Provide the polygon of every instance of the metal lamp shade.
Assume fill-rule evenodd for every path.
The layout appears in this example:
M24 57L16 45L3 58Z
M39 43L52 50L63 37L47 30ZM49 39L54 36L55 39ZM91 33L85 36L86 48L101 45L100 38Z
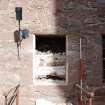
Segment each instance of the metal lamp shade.
M16 20L20 20L18 21L22 20L22 7L17 7L15 8L16 16Z

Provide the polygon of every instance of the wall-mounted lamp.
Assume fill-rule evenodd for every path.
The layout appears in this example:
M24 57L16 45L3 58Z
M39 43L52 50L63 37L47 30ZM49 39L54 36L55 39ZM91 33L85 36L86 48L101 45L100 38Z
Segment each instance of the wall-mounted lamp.
M17 7L15 8L16 16L16 20L20 20L18 21L22 20L22 7Z
M19 56L19 46L21 49L21 44L22 40L27 38L29 35L29 30L27 29L21 30L20 26L20 22L22 19L22 7L17 7L15 8L16 16L16 20L17 20L19 25L17 26L19 26L18 31L17 29L14 33L14 40L17 44L18 58Z

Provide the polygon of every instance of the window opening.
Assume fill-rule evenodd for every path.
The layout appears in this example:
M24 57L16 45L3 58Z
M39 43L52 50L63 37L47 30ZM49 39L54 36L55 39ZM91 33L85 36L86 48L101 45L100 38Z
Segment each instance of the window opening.
M64 84L66 80L66 38L65 36L49 35L36 35L35 40L35 46L36 44L35 51L35 60L36 58L35 63L36 63L35 66L35 82L40 84L41 82L41 84L46 83L44 84L48 83L51 84L51 83L55 84L57 83Z

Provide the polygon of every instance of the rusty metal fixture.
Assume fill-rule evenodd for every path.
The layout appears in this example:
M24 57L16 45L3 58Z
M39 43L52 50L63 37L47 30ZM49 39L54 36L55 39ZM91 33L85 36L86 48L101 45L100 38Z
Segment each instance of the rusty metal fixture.
M15 41L17 45L18 57L19 59L19 51L21 48L21 44L22 40L27 38L29 34L29 30L27 29L21 30L20 26L20 22L22 19L22 7L16 7L15 9L16 15L16 19L18 22L18 27L19 25L18 30L17 29L14 33L14 41Z
M75 85L78 90L79 97L78 98L79 105L84 105L84 101L86 103L88 103L88 105L93 105L93 100L94 96L95 96L93 91L86 90L86 89L82 87L81 89L81 86L78 84ZM82 99L81 101L81 96L82 95ZM81 90L82 90L82 94L81 94Z
M21 31L20 26L20 22L22 19L22 7L17 7L15 8L16 16L16 20L18 21L19 25L19 31L15 31L14 34L14 39L17 44L18 58L19 56L19 45L21 49L21 40L22 42L20 32Z
M18 84L18 85L11 89L7 92L4 92L3 96L5 97L5 105L13 105L13 104L15 101L16 99L16 105L19 105L19 90L20 84Z
M15 8L16 16L16 20L20 20L18 21L22 20L22 7L17 7Z
M14 33L14 40L17 44L21 39L21 38L18 30L17 29Z

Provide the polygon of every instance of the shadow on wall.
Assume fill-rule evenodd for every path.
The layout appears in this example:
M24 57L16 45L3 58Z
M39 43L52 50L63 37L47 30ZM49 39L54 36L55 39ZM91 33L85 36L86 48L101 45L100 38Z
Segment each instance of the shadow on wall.
M75 27L75 20L74 23L71 23L71 19L73 19L73 15L72 12L75 6L74 2L76 1L74 0L75 1L71 0L55 0L55 10L56 26L56 33L58 33L66 35L66 33L69 33L71 28L69 27ZM66 72L69 72L65 75L67 76L68 75L67 81L68 81L67 85L63 86L58 85L58 89L62 92L60 93L64 93L63 97L64 99L67 103L70 102L74 104L75 104L74 101L75 101L74 98L75 90L74 85L75 79L73 83L73 78L72 80L68 80L72 78L69 78L70 74L69 74L70 72L68 68L68 71L66 67ZM77 78L79 77L75 77L77 75L73 74L76 79ZM67 64L67 60L66 58L66 62ZM68 43L67 41L66 43ZM66 50L67 52L67 49Z
M54 13L56 21L55 20L56 26L55 25L56 29L56 33L60 35L61 34L65 35L65 34L70 32L70 27L76 28L76 29L81 26L79 26L79 22L77 19L76 23L74 19L73 21L73 17L75 14L75 13L73 14L73 10L76 5L76 4L73 3L73 0L72 1L70 0L55 0L55 13ZM74 104L75 104L75 99L74 101L75 97L74 99L75 91L74 85L77 81L78 83L78 76L77 71L75 75L75 71L73 72L72 77L70 77L71 73L70 75L71 71L69 69L68 72L69 70L68 75L68 82L65 86L64 84L60 85L59 86L56 82L53 84L56 84L56 86L52 85L54 86L50 85L46 86L42 86L38 89L40 90L41 87L41 91L44 92L48 91L47 96L44 95L44 99L45 98L47 97L50 101L50 99L56 102L59 96L61 99L60 98L60 102L62 98L63 100L64 101L68 103L70 102ZM80 64L77 61L76 60L76 65ZM71 21L70 19L72 18L72 22L69 21ZM72 14L69 13L72 12ZM75 80L73 79L74 77L75 79ZM55 93L58 92L60 93ZM56 91L57 90L59 91Z
M75 20L74 23L69 24L70 22L70 10L73 10L75 5L69 0L55 0L55 15L54 13L56 21L55 24L56 22L56 33L63 34L69 33L70 31L70 26L71 28L73 24L75 28ZM52 96L54 96L51 94L53 94L57 95L56 94L59 96L56 96L55 100L56 101L58 97L62 97L63 100L65 100L65 102L69 102L73 103L74 101L74 92L75 94L74 88L74 84L76 81L73 82L73 78L72 80L67 80L69 81L67 85L61 84L63 85L51 86L46 87L47 91L48 89L49 91L48 95L49 94ZM78 78L77 73L76 76L74 72L73 76L75 79L76 77L78 82ZM56 93L56 89L59 90L59 93ZM54 93L49 93L51 92L53 92ZM44 89L41 90L44 91ZM55 92L54 90L55 88ZM73 20L73 17L72 18ZM56 82L55 83L56 85ZM73 83L70 83L71 82ZM50 90L51 88L51 91Z

